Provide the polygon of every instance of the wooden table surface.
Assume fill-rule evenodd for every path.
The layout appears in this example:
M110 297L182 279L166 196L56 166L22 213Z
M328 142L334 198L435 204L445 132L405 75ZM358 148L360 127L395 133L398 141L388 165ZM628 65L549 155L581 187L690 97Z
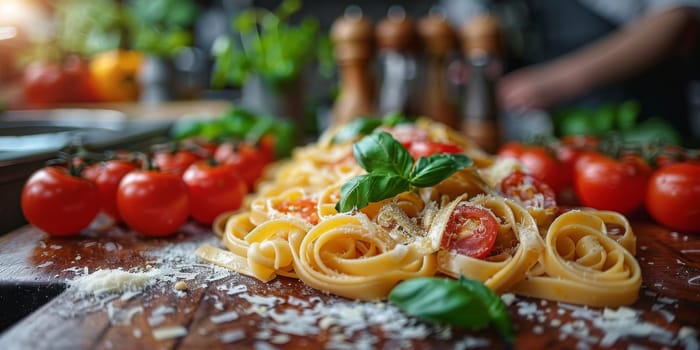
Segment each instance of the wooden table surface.
M50 238L28 225L0 238L0 284L6 286L55 286L97 269L117 268L161 271L156 282L139 294L93 297L82 295L77 286L72 286L0 335L0 349L181 349L224 348L291 349L302 348L423 348L508 348L493 330L471 331L428 326L400 313L392 305L352 301L318 292L293 279L280 277L268 284L204 264L194 256L194 251L202 242L217 243L209 228L189 222L175 237L164 239L143 238L118 225L101 232L91 231L78 238L62 239ZM700 324L700 236L680 234L644 221L633 222L639 246L637 257L643 272L643 285L638 302L616 312L635 321L621 333L611 332L618 324L607 318L611 310L581 307L515 296L509 307L517 332L516 349L560 348L565 349L604 348L631 349L638 345L647 348L676 348L697 349L697 330ZM177 325L183 333L180 337L156 340L157 329ZM173 287L176 281L184 281L188 287L186 291L176 291ZM617 336L641 331L641 336ZM14 301L1 300L2 306Z

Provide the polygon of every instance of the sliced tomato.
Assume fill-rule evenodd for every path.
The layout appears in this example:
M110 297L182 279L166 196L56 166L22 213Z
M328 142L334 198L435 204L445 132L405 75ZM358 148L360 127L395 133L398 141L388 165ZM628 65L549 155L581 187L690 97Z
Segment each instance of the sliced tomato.
M417 160L422 157L426 157L435 154L455 154L462 153L463 149L459 146L454 144L428 141L406 141L401 144L409 151L414 160Z
M463 202L456 206L450 217L441 241L441 248L453 251L459 254L479 259L486 257L491 251L495 243L498 230L498 222L495 216L488 209Z
M549 185L556 193L563 191L566 187L571 185L572 181L572 176L567 177L566 167L557 157L546 148L542 146L526 146L516 142L512 142L502 146L497 155L502 158L511 158L519 161L527 168L528 173Z
M312 198L304 197L294 200L286 200L275 204L273 208L280 212L298 217L314 225L318 224L319 220L317 209L318 205L317 201Z
M500 191L507 197L516 200L529 207L544 209L557 206L556 197L554 190L544 182L528 174L521 172L514 172L502 180L500 187Z

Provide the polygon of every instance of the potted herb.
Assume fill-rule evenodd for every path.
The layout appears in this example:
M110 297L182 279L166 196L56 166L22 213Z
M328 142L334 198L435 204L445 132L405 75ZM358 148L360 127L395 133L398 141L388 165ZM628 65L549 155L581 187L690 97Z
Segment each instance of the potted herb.
M141 102L158 102L171 99L173 84L171 79L173 75L172 58L192 43L192 34L189 29L198 14L198 6L191 0L130 0L126 5L126 19L131 47L135 50L143 52L146 56L139 77L141 84Z
M298 123L302 122L304 111L301 85L304 71L314 59L328 47L323 46L325 40L320 36L317 20L307 17L297 24L290 23L290 16L298 11L301 6L300 0L284 0L274 11L258 8L251 8L240 13L232 22L234 36L224 35L216 39L212 49L215 60L212 82L214 87L223 87L227 85L243 86L242 105L259 113L288 118Z

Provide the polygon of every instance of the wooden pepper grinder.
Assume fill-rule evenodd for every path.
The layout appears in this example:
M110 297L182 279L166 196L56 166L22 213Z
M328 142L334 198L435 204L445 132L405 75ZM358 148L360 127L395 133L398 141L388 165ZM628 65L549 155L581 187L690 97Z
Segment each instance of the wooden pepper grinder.
M374 105L370 75L370 67L373 51L373 31L372 24L359 12L346 11L345 15L334 22L331 29L331 38L334 44L334 54L339 66L340 86L340 92L333 109L333 125L344 123L363 115L370 115L374 113Z
M415 96L415 87L417 72L417 61L415 56L416 38L416 31L413 21L407 17L403 8L399 6L392 6L389 10L387 17L380 21L376 29L376 36L379 52L378 57L380 76L380 82L378 107L381 114L396 113L414 114L418 112L417 103Z
M432 118L458 130L459 126L456 107L454 101L450 96L447 72L448 59L454 50L456 42L455 33L443 14L433 13L421 19L418 25L418 31L423 43L425 53L424 62L423 103L420 109L421 114Z
M496 153L501 142L501 134L499 112L494 91L494 84L495 76L493 67L498 64L500 53L500 25L496 18L490 15L482 15L467 22L464 26L462 32L463 48L469 71L468 84L465 93L461 128L464 135L477 143L487 152Z

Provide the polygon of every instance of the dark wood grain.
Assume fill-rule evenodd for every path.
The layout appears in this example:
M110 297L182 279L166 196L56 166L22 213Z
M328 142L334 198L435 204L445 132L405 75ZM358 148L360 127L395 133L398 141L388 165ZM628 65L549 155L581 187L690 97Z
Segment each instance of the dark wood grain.
M186 245L194 247L203 242L215 242L209 228L189 223L174 237L166 239L150 239L139 236L119 226L100 232L93 231L75 239L51 239L28 225L0 238L0 283L22 285L27 283L52 285L73 278L75 273L71 268L87 267L91 271L102 268L143 268L156 263L162 268L175 268L181 273L197 274L195 279L177 279L162 282L127 300L116 299L86 309L81 298L72 287L0 335L0 349L185 349L254 348L264 335L261 329L272 321L266 313L249 314L251 303L235 295L227 294L227 285L246 285L248 294L305 300L316 298L326 305L355 305L352 301L315 291L297 280L281 277L267 284L235 273L214 281L207 280L213 270L207 265L195 263L197 259L179 256L154 262L153 252ZM639 313L639 322L647 322L675 335L684 327L697 328L700 324L700 279L690 280L700 274L700 236L677 233L643 220L633 224L638 240L638 260L642 269L644 281L639 301L630 307ZM581 345L581 338L566 331L577 323L584 325L591 337L601 340L606 334L594 326L590 315L581 317L581 313L600 314L602 309L577 308L548 301L519 297L509 306L517 331L516 349L551 348L574 349ZM454 330L451 337L444 339L432 332L428 337L409 341L387 336L378 325L354 332L350 340L376 336L375 348L393 349L398 348L433 349L452 348L459 342L471 337L489 340L486 348L504 348L505 344L494 331ZM321 329L318 334L292 335L289 341L271 345L279 349L322 348L333 335L332 329ZM159 341L154 338L153 329L165 326L181 326L187 329L187 336ZM655 339L633 337L618 340L611 347L626 348L631 344L657 348L664 347ZM109 316L109 309L134 312L127 322L115 323ZM234 330L245 331L245 338L228 344L222 342L221 335ZM229 322L215 323L210 317L234 310L241 316ZM149 320L162 307L174 308L174 312L165 314L160 322ZM281 303L273 308L277 313L291 308L301 312L304 306ZM189 288L184 292L174 292L173 287L175 280L184 280ZM677 341L666 348L683 348L683 344ZM596 342L587 344L592 348L604 348Z

